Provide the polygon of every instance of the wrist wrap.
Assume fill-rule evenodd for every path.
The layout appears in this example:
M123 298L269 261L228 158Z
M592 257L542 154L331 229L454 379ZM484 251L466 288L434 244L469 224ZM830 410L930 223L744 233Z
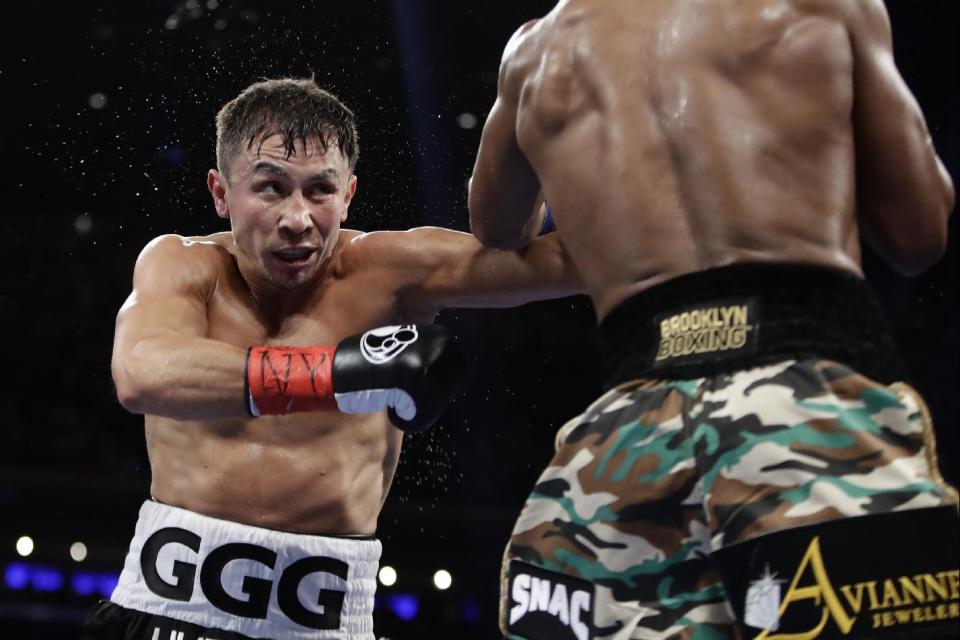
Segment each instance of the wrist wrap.
M337 410L332 381L332 369L335 347L265 347L261 346L248 349L246 365L247 409L249 414L254 417L262 415L281 415L294 412L325 410Z

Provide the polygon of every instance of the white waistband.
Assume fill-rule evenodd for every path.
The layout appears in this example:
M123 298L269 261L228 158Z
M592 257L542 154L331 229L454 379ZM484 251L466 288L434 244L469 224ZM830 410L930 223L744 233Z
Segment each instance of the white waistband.
M377 539L361 540L284 533L212 518L152 501L144 502L119 582L110 599L118 606L258 638L328 640L374 640L372 615L381 545Z

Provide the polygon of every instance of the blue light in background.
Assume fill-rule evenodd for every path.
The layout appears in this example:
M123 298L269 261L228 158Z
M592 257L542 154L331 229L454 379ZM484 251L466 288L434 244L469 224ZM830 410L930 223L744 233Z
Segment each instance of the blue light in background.
M161 159L171 164L178 165L182 163L186 158L186 151L182 147L175 145L171 145L161 149L158 154Z
M64 577L63 572L58 569L49 567L35 566L31 572L31 583L34 589L39 592L47 592L58 591L63 588L64 582Z
M20 590L25 588L29 582L29 568L24 563L9 563L5 570L5 584L10 588L16 590Z
M117 585L119 580L119 574L113 573L107 573L98 575L98 585L100 593L104 598L108 598L111 596Z
M59 568L19 562L12 562L5 567L4 580L7 587L14 590L23 590L29 586L38 592L50 592L59 591L65 588L67 572ZM89 596L97 593L107 599L111 596L119 580L119 573L107 572L78 571L70 574L69 587L76 594L82 596Z
M97 575L89 572L77 572L72 576L71 583L72 590L77 594L83 596L88 596L93 594L97 588Z
M480 609L479 602L474 598L468 598L461 603L461 614L465 622L472 624L478 624L480 621Z
M388 597L388 606L393 613L402 620L409 621L415 618L418 612L419 606L419 600L414 594L393 594Z

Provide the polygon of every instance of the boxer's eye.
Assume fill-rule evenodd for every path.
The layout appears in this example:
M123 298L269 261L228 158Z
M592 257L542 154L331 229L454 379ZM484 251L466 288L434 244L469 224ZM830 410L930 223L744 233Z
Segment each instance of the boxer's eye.
M277 194L281 193L281 187L279 183L271 181L272 182L266 182L259 185L254 189L260 193L273 194Z
M331 194L336 192L336 186L329 183L320 183L310 187L307 192L310 197L317 197Z

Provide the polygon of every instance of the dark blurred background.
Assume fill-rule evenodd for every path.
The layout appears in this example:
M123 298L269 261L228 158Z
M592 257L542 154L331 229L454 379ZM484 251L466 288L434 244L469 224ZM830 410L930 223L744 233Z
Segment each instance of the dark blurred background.
M140 418L123 412L114 399L109 364L114 315L129 291L134 260L143 244L159 233L204 234L228 228L215 216L203 180L214 163L214 115L219 106L257 78L314 75L358 114L361 139L358 191L347 226L364 230L400 229L427 224L466 229L466 185L483 120L494 98L501 49L515 28L553 6L548 0L467 2L400 0L329 2L190 0L51 2L2 2L0 77L3 103L0 155L5 161L2 209L7 228L0 300L9 369L0 403L4 427L0 443L0 636L31 638L71 638L84 610L115 584L140 502L148 495L148 467ZM431 432L407 439L399 471L379 524L385 563L396 568L398 580L379 589L376 614L377 634L399 640L447 637L494 639L499 559L514 518L540 469L550 459L554 431L599 393L592 307L583 297L499 311L446 310L438 320L455 332L474 365L466 388ZM912 381L928 399L937 426L943 472L956 484L958 469L957 237L953 219L949 251L941 263L919 278L903 279L868 255L865 263L909 366ZM898 65L925 112L938 150L956 180L958 141L958 3L953 0L890 0ZM431 583L437 569L449 571L453 585L442 592Z

